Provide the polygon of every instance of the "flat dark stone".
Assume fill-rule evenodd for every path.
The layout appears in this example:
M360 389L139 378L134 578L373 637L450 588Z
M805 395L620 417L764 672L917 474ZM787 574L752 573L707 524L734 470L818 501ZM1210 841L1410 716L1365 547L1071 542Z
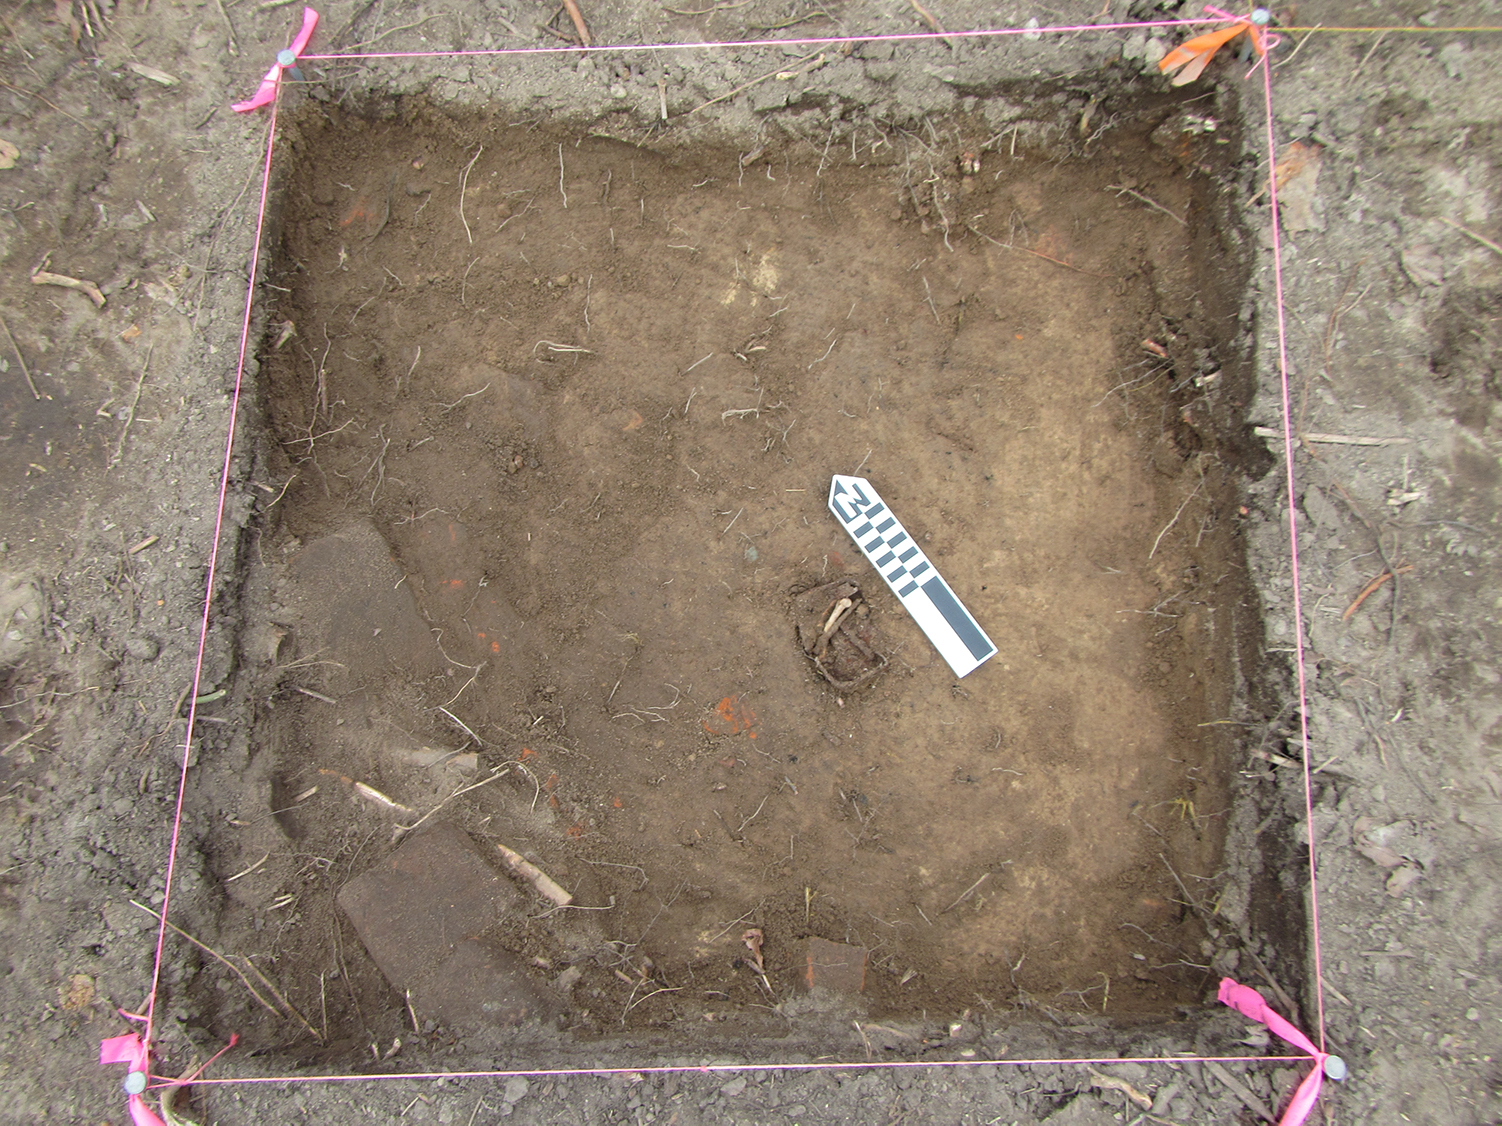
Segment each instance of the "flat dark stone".
M548 1015L553 1007L547 993L533 983L514 957L486 933L523 908L525 898L509 879L496 871L472 837L452 823L439 822L413 834L380 863L346 883L337 898L376 964L398 992L409 996L418 1015L452 1025L517 1025L528 1019Z

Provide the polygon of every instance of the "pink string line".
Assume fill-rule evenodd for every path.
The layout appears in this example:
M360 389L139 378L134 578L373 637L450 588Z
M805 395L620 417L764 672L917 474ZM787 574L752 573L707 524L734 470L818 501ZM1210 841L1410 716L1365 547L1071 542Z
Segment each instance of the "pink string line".
M257 274L268 199L273 148L276 135L278 102L273 101L268 131L261 189L236 370L216 510L213 537L208 563L205 593L195 662L184 746L165 877L150 995L147 1001L143 1041L150 1046L162 968L175 866L180 838L188 772L195 729L197 699L201 690L201 682L231 467L236 425L247 356Z
M535 1069L321 1075L197 1078L194 1085L354 1082L472 1078L598 1076L699 1073L782 1072L1006 1066L1055 1066L1122 1063L1163 1064L1198 1062L1278 1062L1316 1059L1306 1054L1275 1056L1196 1056L917 1061L819 1062L772 1064L728 1064L559 1069ZM224 516L266 214L280 97L272 103L237 363L193 679L193 685L168 860L143 1042L150 1045L163 961L167 924L191 753ZM1294 587L1295 646L1303 741L1306 815L1312 830L1312 776L1309 765L1307 682L1302 634L1292 447L1291 400L1287 367L1287 338L1275 173L1270 175L1270 205L1287 491L1289 502L1290 554ZM302 60L325 60L544 54L611 51L840 44L880 41L919 41L945 38L935 33L906 34L591 47L541 47L449 52L401 52L358 55L302 55ZM1002 29L944 33L951 37L987 37L1197 25L1225 21L1196 19L1096 25ZM1311 912L1318 1012L1317 1034L1322 1052L1326 1045L1313 834L1309 844ZM1269 167L1276 168L1270 68L1263 69Z
M197 1078L194 1086L287 1083L370 1082L397 1079L418 1080L520 1077L531 1078L597 1076L740 1073L758 1071L787 1073L838 1070L895 1070L899 1069L1052 1066L1136 1063L1142 1064L1270 1062L1283 1064L1316 1058L1307 1054L1272 1056L1190 1056L956 1060L915 1060L739 1064L676 1065L464 1071L318 1075ZM151 1085L155 1088L169 1086L164 1082Z
M1265 126L1269 165L1269 194L1278 350L1279 381L1281 400L1291 570L1295 660L1299 697L1310 897L1310 920L1315 979L1314 994L1317 1008L1316 1033L1321 1052L1326 1050L1324 995L1316 871L1317 863L1313 813L1313 789L1308 715L1309 711L1300 581L1292 426L1279 205L1278 200L1271 67L1263 67Z
M300 60L317 61L563 54L800 46L831 46L884 42L910 42L968 38L991 38L1024 35L1036 36L1082 32L1194 26L1228 22L1222 18L1197 18L1104 24L984 29L938 33L926 32L719 41L578 46L557 46L481 49L458 51L423 51L301 55ZM1232 22L1246 17L1227 17Z

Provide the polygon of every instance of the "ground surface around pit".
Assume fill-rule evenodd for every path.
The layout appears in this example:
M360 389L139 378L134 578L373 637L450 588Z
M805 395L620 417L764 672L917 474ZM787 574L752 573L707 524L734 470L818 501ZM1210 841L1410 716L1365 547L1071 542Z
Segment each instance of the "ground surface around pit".
M1324 146L1310 209L1284 231L1287 346L1298 426L1318 434L1408 441L1379 447L1313 442L1294 450L1294 512L1279 470L1246 485L1249 574L1265 606L1267 655L1282 662L1298 628L1312 640L1311 732L1324 994L1314 994L1309 950L1276 936L1309 881L1295 848L1257 897L1219 899L1215 958L1237 955L1230 929L1244 926L1273 977L1293 982L1290 1012L1350 1060L1355 1081L1322 1096L1335 1121L1465 1123L1496 1119L1497 981L1493 960L1499 827L1495 777L1497 257L1461 228L1497 241L1495 39L1453 30L1492 19L1484 5L1327 4L1281 13L1307 27L1435 26L1421 33L1293 34L1274 70L1275 140ZM97 1040L125 1029L116 1007L138 1010L152 983L153 924L130 900L159 904L183 728L177 711L195 656L266 124L230 116L292 33L287 10L225 5L20 6L5 13L2 136L21 151L15 167L0 171L6 482L14 486L0 519L9 589L3 745L4 1083L0 1113L8 1121L122 1121L118 1074L97 1067ZM789 125L816 162L836 121L920 120L973 110L1004 81L1057 80L1056 99L1036 109L1078 135L1093 95L1082 72L1134 89L1161 84L1151 60L1174 36L1145 32L973 45L870 46L806 72L814 47L674 56L626 74L602 60L434 68L422 60L313 72L335 100L369 73L371 88L463 102L528 99L533 109L633 142L648 138L665 97L677 122L750 153L761 129ZM567 1121L805 1121L1108 1122L1139 1111L1083 1068L797 1076L709 1076L251 1088L197 1092L199 1118L230 1123L312 1115L324 1120ZM174 890L174 918L226 953L224 870L203 860L225 819L260 815L266 776L248 768L245 695L199 729ZM551 43L541 9L430 5L414 10L336 2L325 8L321 43L416 49ZM738 37L840 28L863 34L921 30L910 8L810 11L756 3L691 15L632 5L585 7L600 42ZM1247 730L1241 780L1264 804L1230 857L1224 887L1246 871L1255 841L1305 820L1302 784L1286 765L1304 754L1288 697L1228 718ZM176 1075L224 1042L196 991L244 992L227 968L171 936L161 970L163 1069ZM1263 157L1226 188L1261 240L1253 325L1258 386L1249 421L1275 427L1281 416ZM1100 1065L1178 1121L1231 1120L1252 1113L1209 1069ZM258 545L243 529L286 482L243 457L235 460L222 565L239 576ZM1036 1048L1016 1022L931 1012L929 1033L982 1055ZM1094 3L1041 10L950 5L937 14L948 27L1090 21ZM240 628L216 617L207 648L206 684L232 686ZM1217 59L1206 77L1262 125L1240 67ZM1227 1065L1253 1093L1274 1102L1298 1072ZM391 1062L497 1063L413 1040ZM42 268L99 284L107 303L27 280ZM1292 613L1289 515L1300 531L1304 617ZM828 1035L827 1051L863 1059L867 1047L853 1028ZM1376 531L1398 576L1345 612L1383 568ZM242 588L231 580L215 590L230 619ZM1105 18L1149 18L1163 11L1117 4ZM1265 984L1244 952L1235 975ZM1092 111L1087 135L1110 117L1109 104ZM866 1027L873 1053L896 1042ZM1210 1047L1183 1037L1154 1051ZM131 63L179 80L163 86Z

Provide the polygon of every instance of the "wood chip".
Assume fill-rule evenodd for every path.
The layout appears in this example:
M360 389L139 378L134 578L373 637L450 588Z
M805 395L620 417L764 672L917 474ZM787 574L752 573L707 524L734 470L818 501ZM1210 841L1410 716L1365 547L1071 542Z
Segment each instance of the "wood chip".
M126 64L128 68L139 76L162 86L170 88L178 85L180 80L171 74L138 62L131 61Z
M8 140L0 139L0 170L6 170L14 167L20 155L20 149L14 144Z

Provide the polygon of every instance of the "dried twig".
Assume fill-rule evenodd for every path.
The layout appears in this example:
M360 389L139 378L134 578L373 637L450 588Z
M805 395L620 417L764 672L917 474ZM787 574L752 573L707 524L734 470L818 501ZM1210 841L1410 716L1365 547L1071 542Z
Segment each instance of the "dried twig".
M397 836L413 831L453 800L462 795L485 786L498 779L509 775L509 765L504 765L494 773L482 781L457 789L411 825L399 825L394 829Z
M1129 187L1122 185L1115 184L1107 186L1106 190L1115 191L1118 196L1126 194L1170 217L1182 225L1188 225L1186 220L1159 203Z
M1444 216L1440 216L1441 221L1502 256L1502 245L1484 237Z
M233 962L193 936L170 922L165 922L167 927L230 969L239 979L254 999L275 1016L279 1017L283 1015L277 1008L257 991L246 976ZM161 922L162 915L132 898L129 902Z
M467 180L469 173L483 152L483 143L477 150L476 154L465 167L460 177L460 194L458 208L459 214L469 243L473 244L473 236L464 214L464 200L467 187Z
M1342 616L1342 621L1348 621L1356 612L1368 597L1377 591L1385 582L1394 579L1395 575L1411 573L1415 568L1411 565L1398 566L1395 571L1385 570L1366 585L1344 612Z
M574 26L580 42L583 47L590 47L592 43L592 38L581 11L578 6L576 0L562 0L563 5L569 16Z
M38 269L31 277L31 282L36 285L52 285L75 290L85 293L97 308L102 308L107 301L97 285L91 282Z
M705 102L691 110L690 113L697 113L720 102L730 99L760 83L788 71L793 67L812 60L823 52L816 51L799 58L788 64L766 73Z
M110 465L118 464L123 456L123 449L129 429L133 423L155 343L148 348L124 425L117 443L117 449Z
M553 902L560 908L573 904L573 897L549 876L518 853L499 842L493 842L500 853L504 862L513 873L531 882L539 893Z
M0 326L4 331L22 371L25 381L35 400L39 400L42 398L34 382L17 343L6 322L0 317Z
M1152 559L1162 539L1172 528L1177 522L1185 509L1203 487L1204 481L1202 477L1200 482L1180 506L1172 519L1158 535L1150 552L1148 559Z
M989 870L978 879L952 903L939 914L945 914L957 907L972 895L992 874Z
M947 35L946 30L934 14L929 11L916 0L908 0L911 6L929 28L943 39L942 40L951 51L958 50L955 40Z
M1377 447L1411 443L1413 439L1405 437L1382 437L1378 438L1338 434L1298 431L1296 437L1302 440L1314 443ZM1271 427L1258 426L1253 428L1255 436L1270 439L1279 439L1283 437L1282 431Z

